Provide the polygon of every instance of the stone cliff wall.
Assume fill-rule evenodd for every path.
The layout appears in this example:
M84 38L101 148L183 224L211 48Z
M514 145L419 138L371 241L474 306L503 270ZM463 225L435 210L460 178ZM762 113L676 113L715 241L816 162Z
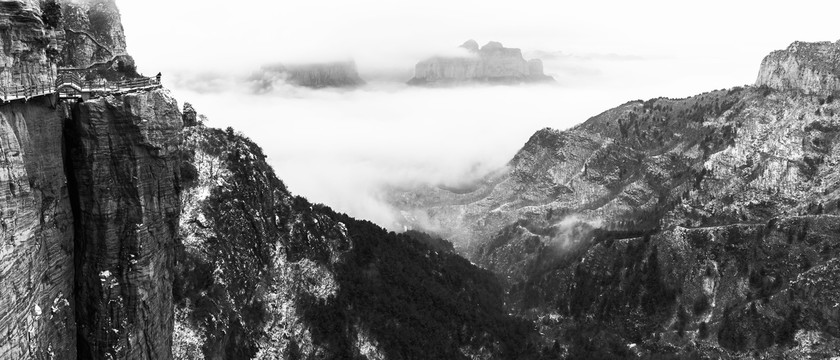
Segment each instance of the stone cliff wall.
M175 243L178 235L179 203L179 163L177 155L182 121L176 104L165 89L119 96L110 96L72 105L72 115L68 129L71 195L75 214L75 293L80 357L96 359L171 359L173 319L172 287Z
M58 358L75 359L76 334L73 292L73 232L72 215L62 157L63 112L50 106L46 99L40 98L27 103L19 102L0 106L0 291L0 359Z
M763 60L756 83L757 86L765 85L775 89L784 90L795 89L806 93L827 95L840 90L840 41L834 43L828 42L809 43L805 42L795 42L786 49L773 52Z

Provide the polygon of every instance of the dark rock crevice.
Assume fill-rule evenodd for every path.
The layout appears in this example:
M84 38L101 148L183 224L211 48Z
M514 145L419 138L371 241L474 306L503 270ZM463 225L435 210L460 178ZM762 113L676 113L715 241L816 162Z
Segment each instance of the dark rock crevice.
M82 227L81 221L82 213L80 202L79 187L74 164L71 158L74 150L81 147L80 138L73 124L73 118L78 107L72 106L74 112L65 113L69 115L64 120L62 142L62 155L67 186L71 207L73 223L73 247L74 273L79 273L79 269L83 266L81 254L87 253L86 244L80 231ZM91 348L85 337L78 334L82 329L77 327L76 346L77 356L81 359L92 358ZM78 293L78 289L84 287L82 278L74 276L73 291L76 317L92 311L79 311L85 303L74 297Z

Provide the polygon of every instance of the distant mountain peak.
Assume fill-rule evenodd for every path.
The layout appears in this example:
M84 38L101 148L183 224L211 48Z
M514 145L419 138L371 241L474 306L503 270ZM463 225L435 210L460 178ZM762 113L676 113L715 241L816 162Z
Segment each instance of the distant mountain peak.
M503 83L508 84L553 81L553 78L544 74L542 61L538 59L525 60L519 48L506 48L498 41L491 41L479 48L478 42L471 39L459 46L478 56L470 57L452 57L438 56L419 62L415 67L415 77L408 83L412 85L455 85L467 83Z
M475 40L471 39L463 43L460 47L464 48L473 52L477 52L479 50L479 46L477 42Z
M772 52L763 60L756 83L757 86L767 86L779 90L797 90L810 94L830 94L840 90L840 41L834 42L827 41L819 42L808 42L796 41L785 49Z
M500 49L504 49L504 46L499 42L493 41L489 42L483 46L481 48L482 51Z

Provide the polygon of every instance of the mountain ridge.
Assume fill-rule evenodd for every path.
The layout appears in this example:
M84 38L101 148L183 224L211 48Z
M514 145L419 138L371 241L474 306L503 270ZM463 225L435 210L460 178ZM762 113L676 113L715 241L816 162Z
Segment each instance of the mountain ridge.
M461 253L474 262L496 273L507 286L510 310L543 324L541 332L555 334L558 356L640 356L669 353L681 356L739 357L751 350L771 356L791 355L816 356L837 351L837 335L833 330L814 324L832 317L813 302L773 300L774 310L754 309L756 299L781 299L811 269L826 276L821 281L833 281L837 236L838 192L838 105L834 98L835 42L809 45L798 43L766 57L755 86L718 90L683 99L661 98L629 102L604 112L568 130L543 129L535 133L501 172L484 179L473 193L454 193L434 186L392 195L392 203L406 215L405 227L429 230L453 241ZM767 258L746 257L724 275L714 275L722 260L736 250L739 236L729 237L728 233L754 234L760 241L748 246ZM779 239L809 239L800 251L822 256L791 259L770 250ZM713 267L709 278L671 275L689 270L694 260L699 268ZM697 301L698 289L717 280L729 284L708 288L704 294L719 299L711 305ZM734 242L721 253L709 253L703 245L721 238ZM813 335L831 344L827 349L808 348ZM765 260L779 264L775 270L753 268ZM663 308L643 308L653 301L669 305ZM827 293L812 301L833 301ZM737 327L749 318L753 327ZM649 325L661 330L652 338ZM822 81L810 81L815 73ZM682 233L692 234L688 243ZM781 327L785 334L772 332Z

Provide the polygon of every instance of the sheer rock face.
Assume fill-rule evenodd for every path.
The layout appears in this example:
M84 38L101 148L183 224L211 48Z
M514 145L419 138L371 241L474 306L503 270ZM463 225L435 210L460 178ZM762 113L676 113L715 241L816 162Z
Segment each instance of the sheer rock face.
M0 106L0 290L0 359L52 358L75 359L76 333L73 292L73 225L62 156L63 112L55 109L43 98L24 103L20 102Z
M453 84L475 82L516 83L554 80L549 76L544 75L541 61L537 60L526 61L523 57L520 49L503 47L499 42L490 42L480 48L474 40L469 40L460 47L469 51L466 57L435 57L418 63L415 67L415 77L408 83L414 85Z
M179 203L179 162L177 153L182 125L181 115L175 102L164 89L155 91L112 96L74 104L68 132L71 194L77 215L75 221L75 295L80 357L98 359L112 358L129 359L170 359L173 316L172 288L175 244L178 235Z
M612 335L643 346L625 351L660 352L663 346L678 349L691 341L698 342L703 353L715 355L758 350L773 356L804 354L817 357L840 350L835 314L825 304L837 305L836 296L819 288L837 279L840 197L840 103L823 91L829 83L795 79L797 72L779 73L780 92L765 88L739 88L702 94L688 99L654 99L627 103L598 115L568 131L545 129L535 133L505 168L474 184L474 191L457 193L433 186L394 195L393 200L406 216L406 226L434 231L450 239L473 261L499 274L509 285L509 302L514 310L554 319L543 323L545 333L577 335L590 326L606 330L584 336L606 342ZM832 69L831 43L792 45L824 55L818 69ZM792 346L794 339L821 341L826 347ZM660 304L659 308L645 308L646 303Z
M778 90L798 90L810 94L816 94L827 95L840 90L840 41L834 43L830 42L809 43L805 42L795 42L786 49L773 52L764 59L756 82L757 86L765 85Z

